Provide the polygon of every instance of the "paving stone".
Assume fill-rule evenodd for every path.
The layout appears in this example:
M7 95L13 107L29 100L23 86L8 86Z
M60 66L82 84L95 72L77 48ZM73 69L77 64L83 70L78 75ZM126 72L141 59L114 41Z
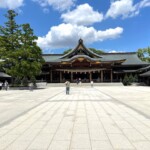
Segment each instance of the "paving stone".
M96 87L92 88L84 87L71 87L71 94L66 96L64 87L54 87L56 88L49 87L49 88L32 92L26 91L16 91L0 92L0 150L67 150L113 150L150 150L150 110L149 108L150 104L149 100L150 94L150 88L146 87Z
M141 134L134 129L123 129L123 132L130 141L142 141L147 139Z
M48 149L49 146L53 137L53 135L51 134L41 134L37 135L37 136L27 149L27 150L36 149L34 150Z
M148 141L140 141L138 142L134 142L133 144L136 148L138 150L149 150L150 148L150 142Z
M71 149L91 149L90 141L89 136L88 134L74 134L71 142Z
M50 150L69 150L70 142L71 141L54 141L49 145L51 146L47 149Z
M88 129L87 124L76 124L74 125L73 134L88 134Z
M124 149L131 150L135 149L131 144L127 138L123 135L121 134L108 134L109 138L111 142L111 144L112 144L114 149Z
M92 141L92 150L113 150L113 148L110 142L108 141Z

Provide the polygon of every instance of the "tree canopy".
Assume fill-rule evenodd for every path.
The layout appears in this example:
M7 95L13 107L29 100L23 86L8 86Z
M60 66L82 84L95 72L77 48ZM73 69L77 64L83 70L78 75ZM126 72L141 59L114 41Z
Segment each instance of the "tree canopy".
M100 55L101 54L106 53L102 50L98 50L94 48L88 48L95 53Z
M147 48L139 49L138 48L137 54L139 58L143 61L150 62L150 47Z
M62 53L65 54L69 53L72 49L69 49L67 50L66 50Z
M7 19L7 21L4 26L0 26L0 59L3 59L4 61L1 65L2 69L13 77L22 79L25 78L32 79L36 76L40 74L42 65L44 61L42 57L42 51L37 45L35 41L38 37L34 35L34 33L29 24L24 24L18 25L15 20L15 18L18 14L13 10L9 10L5 16Z

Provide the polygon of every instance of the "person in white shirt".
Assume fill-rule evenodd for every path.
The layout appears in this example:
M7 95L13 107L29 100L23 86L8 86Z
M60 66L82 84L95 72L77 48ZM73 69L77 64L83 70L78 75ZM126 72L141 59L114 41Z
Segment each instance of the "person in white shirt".
M68 81L65 82L66 88L66 95L69 95L70 91L70 82Z
M93 80L91 80L91 87L93 87Z
M8 88L9 84L8 84L7 80L5 80L4 84L4 88L7 92Z
M0 80L0 91L2 88L3 84Z

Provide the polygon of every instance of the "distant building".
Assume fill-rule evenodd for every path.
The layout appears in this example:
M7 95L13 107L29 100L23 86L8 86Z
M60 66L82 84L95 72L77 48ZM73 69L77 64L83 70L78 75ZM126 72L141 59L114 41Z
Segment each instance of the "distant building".
M146 67L149 65L147 62L143 62L140 60L135 52L119 53L104 53L100 55L97 54L93 52L84 46L83 41L84 40L80 39L75 49L73 49L68 53L64 55L65 54L43 54L43 58L44 58L46 63L43 65L42 72L41 76L39 77L48 82L53 83L65 82L65 80L69 80L72 82L76 82L76 80L80 78L83 82L89 82L92 80L95 82L120 82L124 78L125 74L130 74L134 75L139 73L136 71L142 68Z

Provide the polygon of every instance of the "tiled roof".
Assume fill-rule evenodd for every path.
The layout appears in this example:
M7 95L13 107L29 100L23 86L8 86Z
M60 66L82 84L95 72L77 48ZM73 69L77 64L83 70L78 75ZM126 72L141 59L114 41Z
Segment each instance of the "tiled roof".
M138 57L136 53L130 52L132 53L105 53L101 55L100 54L101 58L96 58L96 61L98 61L98 60L102 62L110 61L125 60L122 64L123 65L148 65L149 63L141 61ZM64 59L64 61L61 57L64 55L60 54L54 54L48 55L50 54L46 55L47 54L43 55L43 57L46 63L47 62L55 62L68 61L72 59ZM79 56L75 56L73 57L77 57ZM86 54L85 57L86 59ZM79 57L81 57L80 55Z
M63 55L51 55L47 54L49 55L44 54L43 57L46 63L47 62L60 62L60 57Z
M6 78L10 78L11 76L8 75L8 74L1 72L0 73L0 77Z
M122 65L147 65L150 63L144 62L142 61L138 58L137 53L133 52L125 53L104 53L100 55L95 53L89 49L84 46L82 38L81 40L80 38L78 44L75 49L72 49L69 53L62 55L64 54L53 54L43 55L43 57L45 61L50 63L52 62L56 63L54 62L70 61L75 58L82 57L86 58L92 61L109 62L121 61L122 63Z
M107 61L112 60L121 60L125 59L125 61L121 64L124 65L140 65L138 64L143 65L141 64L145 65L143 64L147 65L149 63L145 62L144 62L140 60L135 52L130 52L132 53L106 53L101 55L103 58L103 60L109 60Z
M147 71L147 72L140 74L140 76L145 77L150 77L150 71Z

